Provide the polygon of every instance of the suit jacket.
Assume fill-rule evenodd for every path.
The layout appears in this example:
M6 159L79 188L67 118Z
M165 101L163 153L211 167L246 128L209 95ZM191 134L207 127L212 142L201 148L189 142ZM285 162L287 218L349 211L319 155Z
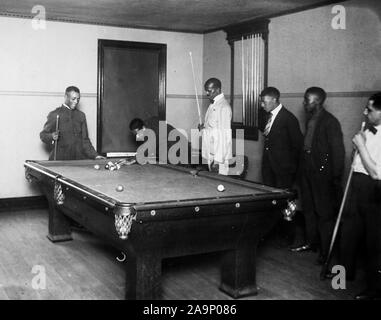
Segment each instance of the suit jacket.
M264 140L264 149L262 162L262 166L267 166L268 164L277 175L287 174L296 174L299 166L300 155L303 145L303 138L297 118L283 106L282 106L273 123L270 132Z
M48 114L47 120L42 131L40 133L40 139L50 147L51 149L49 160L53 160L54 156L54 144L52 144L52 134L56 129L57 114L59 116L58 127L60 134L57 146L56 160L70 160L93 159L98 155L89 139L86 119L85 114L81 111L76 109L70 110L63 105Z
M340 183L344 168L345 150L343 140L343 136L340 123L333 115L324 109L322 109L316 124L311 146L311 164L313 171L326 178L340 184Z

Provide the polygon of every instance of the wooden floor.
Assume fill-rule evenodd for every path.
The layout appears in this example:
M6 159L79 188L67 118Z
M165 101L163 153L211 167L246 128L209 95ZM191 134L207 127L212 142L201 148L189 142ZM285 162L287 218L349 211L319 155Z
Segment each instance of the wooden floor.
M47 210L32 210L28 211L0 212L0 299L70 299L81 300L98 299L115 300L124 298L124 265L115 259L120 253L104 243L88 232L78 231L73 232L74 241L53 244L46 237L48 226ZM274 241L270 238L261 243L258 254L257 271L257 284L259 288L259 295L244 299L255 300L270 299L283 300L287 299L296 300L352 299L353 295L362 289L363 277L362 272L356 281L348 282L346 290L333 290L330 280L319 281L320 267L315 265L316 253L294 254L285 249L281 249L274 245ZM188 300L200 299L225 300L231 298L218 290L219 280L219 253L213 253L206 255L200 255L164 260L162 281L163 299ZM32 271L34 265L44 266L46 273L46 289L36 290L32 288L32 280L35 275Z

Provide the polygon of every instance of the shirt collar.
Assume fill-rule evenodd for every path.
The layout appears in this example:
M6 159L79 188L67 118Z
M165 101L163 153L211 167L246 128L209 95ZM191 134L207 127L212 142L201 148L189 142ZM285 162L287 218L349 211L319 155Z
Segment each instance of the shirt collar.
M270 114L271 112L274 119L280 111L282 107L282 104L279 104L276 108L271 111Z
M67 109L72 110L71 108L64 103L62 105L67 108Z
M224 95L225 94L221 93L214 98L214 103L222 99L223 97L224 99Z

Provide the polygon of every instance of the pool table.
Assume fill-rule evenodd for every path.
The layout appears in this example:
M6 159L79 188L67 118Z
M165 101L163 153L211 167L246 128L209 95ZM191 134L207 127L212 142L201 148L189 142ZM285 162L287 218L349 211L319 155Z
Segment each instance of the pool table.
M160 164L138 164L124 165L118 170L111 171L104 168L108 160L44 161L28 160L24 162L26 178L30 181L36 181L47 198L49 206L49 229L48 238L53 242L71 240L71 218L87 229L110 243L126 255L126 299L161 299L161 265L164 258L211 252L222 251L220 290L235 298L256 294L256 249L259 241L282 217L282 212L295 197L294 192L269 187L249 181L236 179L206 171L195 172L192 168ZM217 186L223 184L225 191L217 191ZM123 191L117 190L119 185L123 186ZM95 169L94 165L99 165L100 169Z

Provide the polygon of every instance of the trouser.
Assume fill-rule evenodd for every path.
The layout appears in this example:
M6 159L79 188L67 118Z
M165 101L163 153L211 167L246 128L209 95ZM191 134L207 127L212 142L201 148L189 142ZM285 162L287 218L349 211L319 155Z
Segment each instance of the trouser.
M303 164L303 170L301 180L301 188L303 212L304 213L305 221L306 242L311 245L316 246L320 246L320 254L325 257L328 253L329 247L337 213L337 202L335 191L333 187L333 182L326 176L315 171L312 166L311 160L310 158L306 158Z
M361 242L365 240L366 252L366 266L367 283L369 288L381 291L381 232L381 189L379 185L380 181L374 180L367 175L359 173L354 173L352 180L350 193L346 208L343 214L341 234L340 251L340 262L346 269L346 273L348 277L354 277L356 264L356 254Z
M295 175L289 173L283 174L276 173L270 166L265 163L262 166L262 182L266 185L277 188L284 189L291 189L293 186ZM287 239L290 244L294 240L296 231L295 221L289 221L281 220L275 227L276 231L279 236Z

